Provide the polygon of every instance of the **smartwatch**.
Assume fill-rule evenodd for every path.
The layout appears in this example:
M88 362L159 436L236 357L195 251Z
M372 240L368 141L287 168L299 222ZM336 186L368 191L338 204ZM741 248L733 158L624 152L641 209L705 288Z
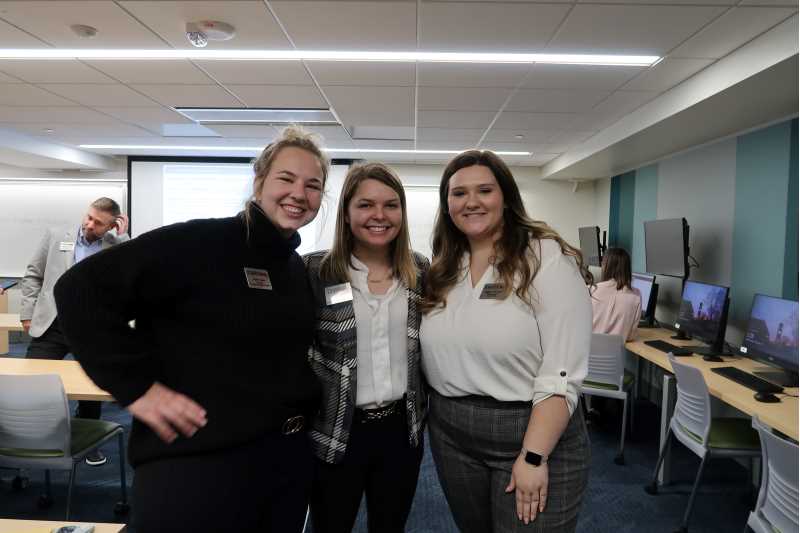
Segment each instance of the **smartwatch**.
M547 463L548 456L544 455L541 455L523 448L522 452L524 455L524 459L526 463L536 467L540 466Z

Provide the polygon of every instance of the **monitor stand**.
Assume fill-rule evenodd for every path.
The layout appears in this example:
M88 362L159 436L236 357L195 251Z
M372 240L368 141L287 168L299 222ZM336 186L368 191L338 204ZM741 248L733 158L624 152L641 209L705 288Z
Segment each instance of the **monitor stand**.
M709 347L701 346L697 346L695 347L686 347L692 349L695 354L702 355L705 361L714 362L724 362L724 360L719 356L724 355L732 355L727 353L723 350L713 346Z
M657 327L653 316L648 316L644 318L643 318L639 321L638 326L640 328L653 328Z
M690 340L692 339L691 335L687 334L686 332L682 330L678 330L676 335L674 335L670 337L671 339L680 340Z
M768 371L753 371L753 374L765 380L784 387L798 387L798 374L784 371L782 370L770 370Z

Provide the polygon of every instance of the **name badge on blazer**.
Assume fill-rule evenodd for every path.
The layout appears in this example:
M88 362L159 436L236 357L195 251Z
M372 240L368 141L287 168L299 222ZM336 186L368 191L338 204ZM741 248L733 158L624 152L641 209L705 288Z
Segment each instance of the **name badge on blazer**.
M75 242L63 241L62 240L59 244L59 250L62 252L73 252L75 247Z
M244 270L248 286L252 289L271 290L273 289L269 275L267 271L262 269L257 269L245 267Z
M483 288L480 294L479 299L490 299L495 300L499 299L502 294L505 286L501 283L487 283Z
M353 299L352 289L350 283L346 282L341 284L336 285L325 288L325 295L326 305L332 305L345 302L352 301Z

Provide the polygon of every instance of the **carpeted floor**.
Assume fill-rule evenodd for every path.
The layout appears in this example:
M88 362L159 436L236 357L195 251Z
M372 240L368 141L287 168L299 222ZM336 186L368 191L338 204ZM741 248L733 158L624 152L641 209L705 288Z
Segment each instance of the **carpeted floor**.
M615 402L608 402L598 420L589 425L592 444L592 464L589 488L585 496L578 528L580 532L614 533L637 532L667 533L676 529L683 514L699 460L682 446L673 446L673 484L662 489L659 496L648 496L642 489L649 480L657 457L658 423L659 412L655 405L644 403L637 404L637 432L626 444L626 465L618 466L613 463L618 437L620 414ZM741 532L751 505L746 487L748 471L732 460L720 460L709 463L690 525L692 533ZM112 441L102 448L110 461L102 467L79 466L73 495L72 519L80 521L111 522L126 520L116 518L112 510L119 497L119 477L117 447ZM63 520L68 472L53 472L55 504L49 509L37 509L36 501L43 488L43 472L29 471L30 484L24 491L14 491L10 485L15 472L0 469L0 518L19 518L49 520ZM444 533L457 532L437 479L430 452L426 449L415 499L407 528L408 533ZM105 404L102 417L130 427L130 415L114 404ZM367 533L363 512L357 522L354 532ZM12 356L24 354L25 345L16 344L12 346ZM128 482L133 479L132 471L128 468Z

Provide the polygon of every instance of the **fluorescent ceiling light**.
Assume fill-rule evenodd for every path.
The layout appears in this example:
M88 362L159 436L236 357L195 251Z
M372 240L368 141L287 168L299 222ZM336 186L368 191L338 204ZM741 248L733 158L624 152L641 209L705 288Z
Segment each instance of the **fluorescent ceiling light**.
M99 150L158 150L193 151L251 152L257 153L263 150L264 146L203 146L181 145L121 145L99 144L81 144L79 148ZM382 153L424 155L456 155L465 150L437 150L387 149L342 148L325 148L324 151L330 153ZM532 152L518 151L496 151L497 155L518 156L531 156Z
M272 61L289 60L358 61L419 62L522 63L545 63L568 64L649 66L659 60L658 56L607 55L593 54L492 53L462 53L409 51L405 52L268 50L146 49L0 49L0 59L116 59L120 60L143 59L252 60Z
M340 124L329 109L277 109L255 108L196 108L176 107L175 110L190 119L201 124L279 124L283 125L294 123L313 125L336 125Z

